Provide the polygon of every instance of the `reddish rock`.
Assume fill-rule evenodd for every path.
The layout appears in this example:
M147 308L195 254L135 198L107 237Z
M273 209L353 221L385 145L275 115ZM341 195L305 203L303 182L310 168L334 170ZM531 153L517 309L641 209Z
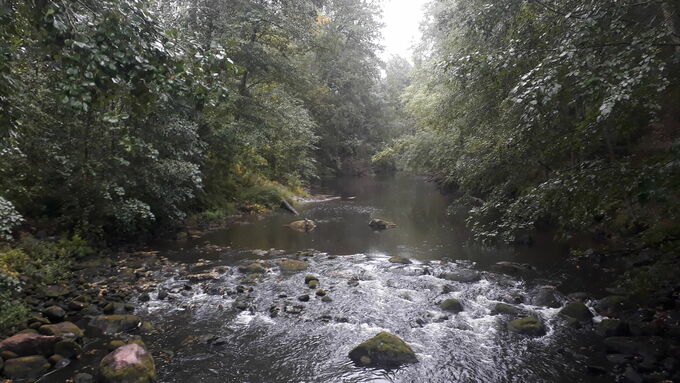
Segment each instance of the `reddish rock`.
M156 372L153 357L141 346L135 343L131 343L118 348L103 358L100 364L100 380L104 383L126 383L130 382L139 383L143 383L152 382L155 378Z
M0 352L7 351L13 352L19 356L40 355L49 355L53 354L54 346L61 338L57 336L47 336L34 333L19 333L0 342Z

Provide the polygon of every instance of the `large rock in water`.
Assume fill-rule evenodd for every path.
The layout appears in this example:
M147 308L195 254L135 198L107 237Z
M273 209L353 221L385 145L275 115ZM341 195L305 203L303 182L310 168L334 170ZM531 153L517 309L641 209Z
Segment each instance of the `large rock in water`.
M369 226L374 229L377 229L381 230L395 227L397 226L396 224L386 220L380 219L371 219L369 223Z
M286 259L279 262L278 265L282 271L292 272L303 271L307 269L308 265L307 263L302 261L291 259Z
M62 339L56 336L48 336L31 333L21 333L15 335L0 342L0 352L9 351L18 355L19 356L40 355L44 355L48 356L53 354L55 344Z
M568 304L563 308L559 312L560 315L575 319L581 322L586 322L590 321L593 315L585 304L577 301Z
M512 321L508 323L508 330L515 333L532 336L541 336L546 334L546 330L545 326L541 321L536 318L530 317L518 319Z
M293 229L299 231L303 231L305 232L314 230L316 228L316 224L313 220L305 219L304 220L300 220L291 222L288 226Z
M89 325L98 329L107 334L113 334L134 329L138 327L141 321L139 317L135 315L104 315L95 317L90 321Z
M100 364L100 381L103 383L149 383L153 381L156 375L155 364L152 356L141 346L135 343L132 343L118 348L103 358Z
M45 357L40 355L34 355L32 356L28 356L11 359L6 361L3 370L3 375L11 379L35 379L43 375L50 369L51 365Z
M440 308L446 311L448 311L456 313L463 311L463 307L459 300L454 298L450 298L445 300L440 303Z
M418 361L414 352L403 340L396 336L386 332L380 332L379 334L360 344L350 351L349 355L350 359L358 365L364 366L393 367L397 367L402 364L415 363Z

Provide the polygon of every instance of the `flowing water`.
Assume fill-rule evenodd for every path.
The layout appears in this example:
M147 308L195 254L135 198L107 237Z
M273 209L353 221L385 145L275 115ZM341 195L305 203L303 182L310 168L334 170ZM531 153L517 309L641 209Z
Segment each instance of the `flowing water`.
M154 292L149 303L139 303L139 310L162 330L149 342L157 358L160 382L549 382L597 382L597 378L588 374L586 366L594 362L584 355L591 341L582 333L562 325L556 309L529 305L538 286L557 284L563 292L599 289L586 272L575 272L564 260L567 250L546 239L523 249L487 248L471 243L462 221L445 215L449 200L437 191L436 186L416 177L402 176L385 178L340 178L315 191L343 197L328 201L306 202L299 208L300 216L317 221L316 231L297 232L284 225L299 218L282 212L258 217L247 217L221 230L188 241L167 245L163 254L174 261L187 264L187 273L167 271L161 289L170 293L168 299L158 300ZM417 353L418 363L391 370L357 367L346 357L351 348L382 330L402 337ZM507 332L505 325L510 318L491 314L495 304L507 300L522 301L519 306L544 320L548 328L547 336L532 338ZM494 272L492 265L499 261L527 262L536 268L530 277L513 277ZM299 258L309 263L309 270L296 273L281 272L275 262L309 248L319 251ZM439 278L443 273L470 268L482 273L478 281L462 283ZM247 277L237 269L251 260L263 261L271 266L262 277ZM303 283L307 273L315 274L332 301L326 303ZM465 310L458 314L446 314L436 304L449 297L461 299ZM399 227L375 232L367 224L372 216L396 222ZM410 258L413 264L391 264L387 258L396 255ZM189 273L212 272L199 283L192 283ZM302 303L296 298L307 293L312 299Z

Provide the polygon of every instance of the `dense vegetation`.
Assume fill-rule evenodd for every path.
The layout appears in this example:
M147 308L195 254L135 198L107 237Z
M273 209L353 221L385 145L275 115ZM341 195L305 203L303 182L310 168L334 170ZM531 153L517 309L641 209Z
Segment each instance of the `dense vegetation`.
M310 1L185 0L167 1L111 0L99 1L33 1L4 1L0 9L0 231L7 237L11 228L23 222L43 230L80 234L95 239L122 237L181 222L189 213L204 212L211 218L230 213L238 205L257 210L279 202L282 195L316 177L339 172L365 172L370 165L370 156L381 143L388 124L384 123L384 100L376 52L380 25L376 6L361 0Z
M135 237L186 222L187 217L220 218L240 209L256 211L272 207L316 178L341 174L365 174L375 170L408 169L430 174L459 196L450 211L468 213L467 222L478 239L489 242L521 242L537 227L554 227L565 237L586 233L610 246L665 246L680 238L680 149L679 124L680 6L675 1L537 0L480 1L476 0L437 0L428 5L423 39L412 62L396 56L384 64L378 57L380 30L379 2L363 0L9 0L0 3L0 242L0 297L7 322L22 316L21 305L14 305L21 275L34 275L36 287L65 277L69 260L89 250L88 243ZM19 235L22 230L58 239L43 243Z
M515 0L500 2L446 0L430 3L413 82L401 98L417 129L404 136L374 158L385 167L395 161L402 167L419 169L435 175L444 184L459 191L460 197L451 209L469 211L468 223L478 238L485 241L518 241L539 226L557 227L564 236L588 232L610 244L656 245L680 238L678 189L680 185L678 120L680 40L680 9L674 1L535 1Z

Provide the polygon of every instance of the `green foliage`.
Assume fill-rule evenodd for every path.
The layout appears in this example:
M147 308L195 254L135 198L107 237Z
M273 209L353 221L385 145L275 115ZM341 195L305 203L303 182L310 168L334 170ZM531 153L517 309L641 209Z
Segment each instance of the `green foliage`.
M669 2L645 3L626 2L614 4L603 0L531 2L519 0L493 4L482 1L455 1L431 2L419 66L403 96L418 131L405 136L375 159L383 161L393 157L399 167L431 172L444 184L456 187L462 197L452 210L469 209L468 223L479 240L511 242L542 223L556 224L567 237L570 233L588 231L613 240L634 236L646 243L677 238L677 232L669 222L677 221L677 133L673 130L677 123L677 90L668 86L677 80L677 26L671 22L678 6Z
M0 240L10 240L12 236L13 229L24 221L23 217L20 215L11 202L8 201L2 197L0 197Z
M22 292L28 289L34 289L69 280L72 261L79 257L91 254L92 250L86 241L75 235L71 240L63 239L57 242L42 241L29 237L24 237L13 247L6 245L0 247L0 333L20 324L26 319L29 313Z

